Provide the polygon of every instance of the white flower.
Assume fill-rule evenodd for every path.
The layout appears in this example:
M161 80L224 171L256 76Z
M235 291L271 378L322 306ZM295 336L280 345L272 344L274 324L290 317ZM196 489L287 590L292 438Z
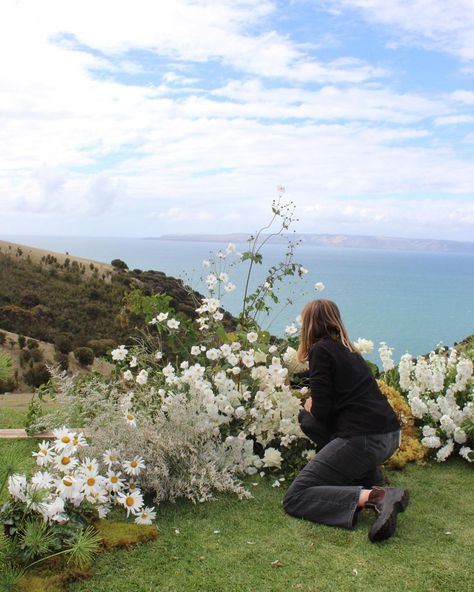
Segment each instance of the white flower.
M203 260L202 262L202 266L206 268L209 268L211 263L210 262L209 260Z
M277 346L273 345L271 345L268 350L270 354L271 354L275 353L278 349Z
M362 354L371 354L373 350L374 346L374 345L373 341L366 339L362 338L358 338L354 343L355 348Z
M226 248L226 252L227 254L231 254L231 253L235 252L236 248L235 244L229 242Z
M452 452L454 448L454 443L452 439L449 439L445 445L441 448L438 451L436 455L436 460L439 462L443 462L449 457Z
M130 370L126 370L123 375L123 379L126 381L130 381L133 380L133 375L131 371Z
M268 468L272 467L279 468L281 467L282 459L283 461L280 451L271 447L266 449L263 458L263 463L264 467L268 467Z
M171 319L167 321L167 324L168 328L173 329L178 329L181 322L175 319Z
M124 461L123 466L125 473L130 476L136 476L140 474L141 470L146 468L143 458L140 456L136 456L130 461Z
M161 312L163 313L159 313L156 318L158 322L162 322L166 320L168 318L169 314L168 312Z
M215 348L210 348L212 349L207 350L206 354L206 358L213 361L214 360L216 360L220 358L221 354L220 350Z
M219 311L218 311L213 314L213 318L217 321L221 321L223 319L224 315Z
M78 462L77 458L74 458L63 452L62 454L58 455L55 459L55 466L58 470L62 472L67 473L71 472L76 466Z
M229 293L234 291L236 289L236 285L230 282L224 286L224 288L225 292Z
M99 505L97 508L98 515L99 519L105 519L110 511L110 507L106 505Z
M127 512L127 517L131 513L135 515L140 511L143 506L143 496L139 490L135 490L125 494L121 492L117 492L117 499L120 504L124 506Z
M131 359L130 363L129 361L129 366L132 368L136 367L138 364L138 360L136 356L133 356Z
M462 428L458 427L456 427L453 433L453 437L455 442L459 444L464 444L467 440L467 436L465 432Z
M126 421L129 426L136 427L136 418L134 414L130 412L125 413L125 417Z
M302 266L301 266L299 270L301 274L307 274L308 272L308 270Z
M279 480L275 480L272 485L273 488L276 488L281 486L281 484Z
M385 342L381 342L379 349L379 355L383 365L383 370L386 372L394 368L395 367L394 363L392 359L393 348L389 348Z
M254 359L253 355L249 353L245 353L242 357L241 359L243 364L247 367L249 368L253 366L254 366Z
M136 382L141 385L143 385L147 383L148 379L148 372L145 370L141 370L139 374L138 374L136 378Z
M151 525L156 517L156 512L154 507L148 508L150 507L146 507L139 511L135 519L135 523L141 525Z
M196 356L200 354L201 353L201 349L199 346L195 345L191 347L191 355Z
M474 462L474 451L469 447L465 446L460 449L459 454L460 456L469 462Z
M233 375L238 375L242 372L241 371L240 367L234 366L235 367L231 368L231 371Z
M439 437L437 436L428 436L421 439L421 444L426 447L429 448L440 448L441 446L441 441Z
M9 493L15 500L24 501L26 500L26 488L27 484L26 475L14 474L9 476L8 481L8 489Z
M155 358L158 362L159 361L163 358L163 353L161 351L157 351L155 354Z
M36 458L36 462L39 466L43 466L47 465L53 461L55 457L55 454L53 449L51 443L44 441L39 445L39 452L33 452L32 455Z
M121 490L124 486L124 480L120 477L122 473L113 471L110 468L107 472L107 478L106 487L108 491L116 492Z
M53 435L55 439L54 446L55 450L59 452L66 449L70 450L74 447L73 440L76 434L70 431L69 431L67 427L63 426L64 427L53 430Z
M227 273L223 272L222 271L219 275L219 278L218 278L221 282L226 283L229 281L229 277Z
M50 489L53 483L54 478L52 474L46 471L38 471L31 477L31 485L33 490Z
M247 339L249 343L253 343L257 341L258 339L258 333L256 332L250 332L248 333L247 334Z
M110 467L111 465L119 462L119 457L120 453L118 449L108 449L102 454L104 463Z
M286 326L285 332L290 336L291 336L297 333L298 332L298 328L293 323L290 325Z
M111 355L113 360L116 361L123 361L127 355L128 354L128 350L126 349L125 345L121 345L116 349L112 350Z
M323 291L325 289L325 285L321 282L317 282L314 286L315 290L318 291Z

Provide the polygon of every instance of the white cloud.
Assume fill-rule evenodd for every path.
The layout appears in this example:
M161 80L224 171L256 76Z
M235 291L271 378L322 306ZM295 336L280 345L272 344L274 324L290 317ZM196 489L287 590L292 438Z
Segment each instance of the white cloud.
M169 222L182 230L192 231L198 222L203 229L219 223L245 225L249 218L265 220L275 185L283 183L302 209L319 204L322 221L346 224L397 224L411 208L418 225L423 223L415 205L399 207L386 196L426 193L442 195L444 200L429 203L431 223L440 225L447 217L449 195L472 194L472 162L457 156L448 141L437 137L437 126L470 122L463 110L474 102L474 93L464 90L438 96L396 91L372 78L388 74L373 65L346 57L325 62L316 60L303 46L274 31L267 23L277 4L258 0L171 2L109 0L72 2L50 0L7 2L0 7L0 52L11 57L0 66L0 203L4 211L59 212L85 217L110 211L112 206L133 212L136 203L155 219ZM120 77L101 78L91 72L98 69L112 73L145 74L148 68L134 59L133 50L145 50L163 62L162 80L154 79L152 86L119 83ZM209 62L232 66L207 90L191 62ZM459 205L455 223L466 229L473 217ZM419 207L426 203L412 200Z
M329 0L328 5L334 8L356 8L370 21L383 24L391 27L397 36L392 46L396 48L396 42L429 48L453 54L464 60L474 60L474 3L470 0Z

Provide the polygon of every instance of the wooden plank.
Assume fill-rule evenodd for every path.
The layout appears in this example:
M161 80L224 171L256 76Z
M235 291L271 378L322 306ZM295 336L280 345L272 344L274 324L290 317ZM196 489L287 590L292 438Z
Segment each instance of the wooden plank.
M32 437L35 438L51 439L53 436L52 432L48 432L38 433L30 437L24 429L0 429L0 439L24 439Z
M25 439L29 438L44 439L53 439L54 437L53 433L50 431L43 432L35 434L29 435L27 433L24 429L0 429L0 439ZM74 429L69 430L75 432L81 432L85 433L83 429Z

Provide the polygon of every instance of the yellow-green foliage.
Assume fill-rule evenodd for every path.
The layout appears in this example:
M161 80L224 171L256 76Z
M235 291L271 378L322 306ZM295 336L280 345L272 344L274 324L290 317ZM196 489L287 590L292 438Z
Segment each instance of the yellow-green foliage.
M18 592L65 592L68 582L87 578L92 575L92 571L88 569L79 569L67 564L65 560L60 561L56 558L41 565L24 576L18 586ZM102 537L101 545L105 551L120 548L125 548L133 545L142 544L154 540L159 536L155 525L147 526L124 522L113 522L104 520L98 522L93 525Z
M95 526L102 538L102 545L105 549L124 548L137 544L142 544L154 540L158 537L158 532L156 526L152 525L148 526L125 522L120 523L103 520L96 523Z
M402 426L402 436L401 445L398 451L388 460L387 464L392 468L397 469L401 469L409 462L414 462L421 463L425 458L426 454L426 450L421 444L418 438L413 415L408 404L399 391L389 386L383 380L378 380L377 382L381 391L385 396L397 415Z

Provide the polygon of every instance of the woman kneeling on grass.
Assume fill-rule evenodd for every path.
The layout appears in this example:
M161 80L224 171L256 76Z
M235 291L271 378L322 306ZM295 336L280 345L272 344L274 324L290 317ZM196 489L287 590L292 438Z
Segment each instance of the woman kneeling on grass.
M318 445L319 451L295 479L285 494L283 506L288 514L318 523L351 529L355 526L358 510L371 507L376 513L376 518L368 533L371 542L386 540L396 529L397 513L405 510L409 498L408 491L400 488L386 488L379 466L395 452L400 444L400 425L396 415L380 390L368 366L349 338L336 303L320 298L307 304L302 313L302 325L298 357L300 361L309 361L309 371L298 376L309 379L311 394L300 414L299 419L302 431Z

